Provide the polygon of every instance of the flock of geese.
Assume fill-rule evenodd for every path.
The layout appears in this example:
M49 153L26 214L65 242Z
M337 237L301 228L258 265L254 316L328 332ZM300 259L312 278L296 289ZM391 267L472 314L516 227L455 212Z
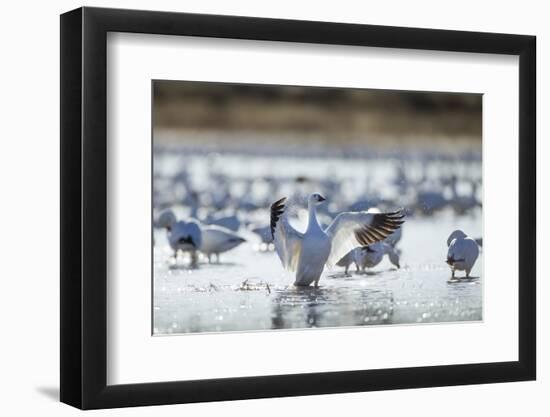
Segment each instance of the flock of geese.
M268 225L251 229L260 237L265 245L272 245L279 258L284 269L294 274L294 286L317 286L325 268L342 267L348 276L350 266L354 264L358 272L362 272L379 264L386 254L394 266L399 268L400 251L395 247L401 237L401 227L405 220L405 214L402 209L383 212L375 207L364 211L343 211L336 214L327 225L319 220L318 210L326 200L320 193L315 192L310 194L307 200L307 226L304 232L299 231L290 224L286 196L270 204L270 221ZM178 219L171 209L164 210L156 217L156 227L166 229L168 241L176 262L180 252L189 254L190 266L194 268L198 266L198 254L202 253L211 263L213 255L219 263L220 255L243 244L246 240L236 232L241 226L237 216L228 216L199 220L196 202L188 219ZM465 278L470 278L470 274L479 254L479 243L459 230L454 230L447 240L448 253L446 262L451 270L452 280L456 280L455 271L465 271Z
M353 265L358 272L375 267L387 256L392 264L399 269L401 252L397 246L402 234L401 226L407 218L431 216L440 211L451 211L458 215L474 214L481 208L481 168L476 155L457 155L447 158L438 154L425 153L409 160L400 155L370 160L369 169L376 170L376 177L363 170L339 178L336 168L324 167L324 178L317 178L312 169L311 176L280 172L273 176L270 159L262 159L262 170L247 169L230 170L215 152L194 153L192 158L171 148L155 149L153 200L155 211L155 226L166 230L169 245L177 263L179 254L187 254L192 268L197 267L202 255L209 262L219 262L221 255L238 247L246 241L240 232L246 230L257 235L261 242L259 250L276 252L284 269L294 274L294 284L300 286L318 285L325 268L341 267L348 276ZM463 271L468 278L478 257L481 240L475 240L457 229L447 238L447 262L454 280L457 271ZM307 210L294 211L291 202L299 200L307 194ZM296 229L291 223L297 220L307 226L304 231ZM197 173L193 163L209 168ZM274 202L273 196L289 196ZM328 202L317 190L330 197Z
M214 224L236 231L249 220L265 227L263 218L255 218L260 212L262 216L273 201L273 196L287 196L291 201L320 190L332 200L318 209L321 223L329 221L342 211L360 211L375 207L385 210L395 207L405 207L407 216L429 216L448 209L459 215L467 215L481 208L481 171L479 161L466 159L446 160L440 156L412 161L386 158L382 162L375 160L370 163L369 171L354 172L353 176L339 172L336 167L324 167L324 178L319 178L318 173L304 174L280 171L268 160L250 163L256 168L232 170L221 163L222 158L204 155L194 155L193 159L179 155L172 150L155 150L155 168L153 194L154 206L157 211L172 208L174 204L190 208L192 212L188 217L196 218L205 224ZM197 173L191 161L209 168ZM269 229L264 229L264 238L269 242ZM277 176L269 172L278 170ZM165 167L174 167L174 172Z

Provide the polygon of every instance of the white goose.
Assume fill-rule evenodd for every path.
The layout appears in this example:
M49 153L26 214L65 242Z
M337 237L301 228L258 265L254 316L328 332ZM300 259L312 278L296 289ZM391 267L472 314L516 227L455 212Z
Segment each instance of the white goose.
M246 240L237 234L225 228L219 226L211 225L209 226L201 226L202 236L202 243L199 250L206 255L210 263L211 261L211 256L216 255L217 262L219 262L219 255L232 249L238 246Z
M349 252L337 262L337 266L345 267L345 274L348 275L349 268L351 264L355 264L357 272L363 271L364 272L366 268L373 268L381 262L385 254L387 254L392 264L398 268L400 268L399 259L400 259L399 250L395 249L391 244L381 241L372 244L368 246L358 247Z
M189 252L191 257L191 267L196 267L198 258L197 255L197 250L202 246L202 233L199 225L193 221L186 222L182 221L176 221L166 227L168 234L168 240L171 247L174 251L174 257L177 262L178 251Z
M384 255L388 255L390 261L395 267L400 268L399 258L399 252L391 245L385 242L377 242L370 245L355 249L354 255L354 259L357 269L364 272L366 268L372 268L379 264L383 260Z
M457 270L466 272L466 278L469 278L470 273L476 261L479 254L479 247L475 240L469 237L462 230L456 230L452 232L447 241L448 251L446 263L450 266L452 273L452 278L455 279L455 271Z
M345 212L338 214L325 230L318 223L315 207L326 199L319 194L315 193L308 197L308 210L309 214L308 225L305 233L298 232L289 224L285 209L286 196L271 205L271 232L274 239L275 248L284 268L296 273L294 285L299 286L309 286L312 282L317 287L321 275L325 266L332 267L348 252L358 246L366 246L384 239L396 230L404 222L401 210L389 213Z
M197 250L205 254L210 262L213 254L219 263L219 255L236 247L247 240L233 232L220 226L211 225L206 226L193 219L185 221L178 221L172 210L167 210L159 214L155 226L167 229L169 243L174 252L174 258L177 258L178 251L187 252L191 253L191 262L192 266L196 266L197 262Z

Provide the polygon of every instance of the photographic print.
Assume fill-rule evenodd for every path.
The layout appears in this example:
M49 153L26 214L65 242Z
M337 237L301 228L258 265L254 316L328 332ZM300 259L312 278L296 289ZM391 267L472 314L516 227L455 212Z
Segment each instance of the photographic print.
M244 84L170 80L152 80L152 139L153 153L152 182L153 238L152 307L154 335L293 329L479 321L483 319L482 94L325 87Z

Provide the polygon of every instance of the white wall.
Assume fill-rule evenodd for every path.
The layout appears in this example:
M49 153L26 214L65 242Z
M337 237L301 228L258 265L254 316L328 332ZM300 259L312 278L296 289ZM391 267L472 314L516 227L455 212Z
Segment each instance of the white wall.
M0 179L2 188L0 259L4 268L0 278L0 310L2 338L0 359L1 409L3 415L20 415L35 412L59 415L77 414L75 410L57 402L58 382L58 281L59 263L58 204L59 152L58 138L59 116L59 13L81 6L81 2L64 0L55 2L3 2L0 43L2 47L0 99L1 117ZM538 61L539 213L550 212L549 190L542 194L541 182L550 176L550 167L539 164L550 155L550 148L540 140L549 133L548 120L542 120L550 92L544 72L548 74L550 31L544 2L527 0L511 2L510 6L501 1L464 1L458 2L425 1L330 2L282 1L261 2L252 0L150 1L86 1L87 6L98 6L244 15L409 26L532 34L538 36ZM549 307L541 302L550 294L543 267L539 271L539 378L536 382L294 398L102 411L100 415L119 413L123 415L249 415L276 416L302 413L329 416L334 414L452 416L487 413L494 415L546 415L549 407L546 396L550 389L550 366L545 353L549 351ZM539 216L539 258L549 249L549 221Z

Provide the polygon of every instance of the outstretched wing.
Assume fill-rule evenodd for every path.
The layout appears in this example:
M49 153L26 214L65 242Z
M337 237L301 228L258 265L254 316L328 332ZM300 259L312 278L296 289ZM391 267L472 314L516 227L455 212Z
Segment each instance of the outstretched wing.
M367 246L373 243L383 240L397 230L404 222L404 215L401 209L393 212L385 213L351 212L340 213L332 222L328 227L325 232L331 239L332 245L331 252L327 261L327 266L331 267L337 263L346 253L358 246Z
M296 270L299 257L302 247L303 234L294 229L289 223L285 210L286 196L271 205L271 231L276 251L285 269L292 271Z

